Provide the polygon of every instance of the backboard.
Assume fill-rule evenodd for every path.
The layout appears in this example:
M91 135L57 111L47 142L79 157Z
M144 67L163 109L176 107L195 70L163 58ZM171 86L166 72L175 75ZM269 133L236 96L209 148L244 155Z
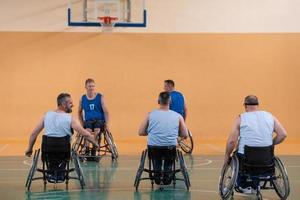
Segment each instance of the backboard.
M114 27L146 27L146 19L147 15L145 7L145 0L69 0L68 11L68 26L87 26L91 27L96 26L104 26L100 23L99 19L110 17L115 19Z

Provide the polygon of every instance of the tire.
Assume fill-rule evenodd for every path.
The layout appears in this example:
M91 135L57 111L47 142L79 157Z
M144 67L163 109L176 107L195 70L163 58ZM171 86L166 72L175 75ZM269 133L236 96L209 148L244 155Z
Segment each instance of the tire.
M222 199L228 199L231 195L232 197L234 186L235 184L237 179L239 167L239 164L237 156L233 156L229 164L225 164L222 169L219 181L219 194Z
M76 175L77 173L78 179L79 181L82 189L84 189L85 183L83 173L83 171L81 167L79 159L76 153L77 152L72 152L72 157L75 169Z
M177 150L177 154L179 159L180 168L183 176L184 177L184 181L187 189L188 191L190 186L191 186L189 177L186 165L181 151Z
M147 150L144 150L142 153L140 161L140 164L138 169L137 172L134 183L134 187L135 187L137 191L139 186L140 180L140 179L142 175L144 168L144 166L147 154Z
M40 152L40 149L36 150L35 151L32 163L31 169L30 169L28 177L26 183L27 190L29 191L31 186L32 180L36 171L38 161Z
M118 152L116 152L116 148L112 140L111 134L107 131L106 130L105 137L106 143L107 143L112 156L112 159L117 159L118 155Z
M289 181L286 169L281 161L278 157L275 157L274 160L275 176L275 180L273 180L273 182L274 188L277 194L281 199L281 200L285 200L289 196L290 190Z
M119 155L116 144L115 143L112 135L109 131L108 133L112 143L112 147L114 152L116 156L117 159L119 156Z
M191 154L193 150L194 144L191 132L188 129L188 137L189 138L185 139L178 138L178 144L182 150L186 153Z

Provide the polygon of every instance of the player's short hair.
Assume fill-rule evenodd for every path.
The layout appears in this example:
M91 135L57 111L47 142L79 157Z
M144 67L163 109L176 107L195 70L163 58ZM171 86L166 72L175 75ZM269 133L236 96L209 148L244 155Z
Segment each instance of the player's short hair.
M161 105L168 105L170 100L170 96L169 92L161 92L159 95L158 103Z
M89 83L95 83L94 79L90 78L88 78L87 80L86 78L85 85L87 85Z
M57 97L57 105L60 106L66 101L66 99L71 97L71 95L67 93L60 93Z
M244 105L259 105L259 102L257 96L253 95L249 95L245 97L244 101Z
M164 82L170 86L173 87L175 86L175 82L173 80L169 79L164 81Z

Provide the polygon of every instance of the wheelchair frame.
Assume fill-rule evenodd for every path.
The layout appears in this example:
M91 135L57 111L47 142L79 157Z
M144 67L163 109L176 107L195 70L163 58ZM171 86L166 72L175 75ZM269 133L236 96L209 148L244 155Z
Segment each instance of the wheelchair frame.
M72 149L78 153L81 161L88 160L88 158L95 158L96 161L100 161L101 157L107 155L105 154L110 153L113 160L115 160L117 159L119 155L116 144L115 143L113 137L111 133L107 131L107 130L104 126L104 128L100 130L98 138L98 143L100 147L100 150L97 151L97 155L94 156L90 155L85 155L84 149L86 148L85 145L85 141L83 137L79 134L77 132L75 141L72 145ZM102 134L104 137L103 143L101 146L101 140Z
M175 189L176 181L178 180L180 181L184 181L187 190L189 190L190 186L191 186L187 169L182 153L182 152L177 149L176 150L176 157L174 161L173 166L172 174L173 178L172 183L173 181L173 186ZM152 169L153 167L152 161L148 156L148 168L144 168L145 164L146 158L148 154L148 149L147 149L142 152L142 153L139 167L137 171L134 183L134 186L137 192L140 182L140 181L145 180L150 180L151 182L152 189L153 189L154 181L154 172L156 172ZM176 174L178 173L181 172L183 176L183 180L182 178L176 178ZM179 164L180 168L176 170L176 160L179 160ZM148 173L148 177L142 177L143 172L144 172ZM164 171L161 172L164 173Z
M46 169L45 164L46 161L43 161L42 168L39 168L38 165L39 156L41 151L38 149L39 150L35 150L28 176L26 181L25 188L26 186L28 191L29 191L31 187L32 181L38 180L42 179L44 183L44 187L46 187L47 182L49 182L46 177L46 174L51 170ZM71 157L73 161L74 165L74 168L70 168L70 160L66 161L66 168L62 170L57 170L65 172L65 178L66 188L68 188L68 183L70 179L75 179L79 180L82 189L84 188L85 184L83 173L79 160L78 156L77 156L76 152L72 151L71 153ZM40 177L34 177L36 172L40 172L44 175ZM75 171L77 176L77 177L70 176L69 173ZM55 186L56 188L56 184L61 182L54 181ZM57 173L57 171L54 172Z
M222 199L227 199L231 198L234 194L234 189L236 192L240 192L236 184L238 173L243 173L240 175L247 176L247 182L251 182L255 186L256 194L256 198L259 200L263 199L261 192L261 190L274 189L281 200L285 200L289 196L290 190L289 182L287 172L282 162L278 157L274 156L273 160L273 164L274 170L274 174L270 176L256 175L251 175L243 172L239 172L239 161L237 155L233 155L229 164L223 166L221 173L219 181L219 194ZM279 184L281 178L283 182L283 186ZM269 183L269 186L266 185Z

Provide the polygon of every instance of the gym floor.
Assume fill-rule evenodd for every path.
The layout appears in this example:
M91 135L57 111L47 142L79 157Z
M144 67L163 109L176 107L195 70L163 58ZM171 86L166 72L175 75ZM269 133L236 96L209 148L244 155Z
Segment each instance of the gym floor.
M86 184L85 190L81 190L78 180L70 180L68 190L66 190L64 183L58 184L55 189L53 184L48 183L45 190L41 180L37 180L32 183L31 191L27 192L25 185L26 178L31 164L31 158L26 158L22 156L0 156L0 187L1 199L115 199L134 199L138 200L143 199L200 199L211 200L219 199L218 190L218 182L220 170L223 163L223 156L185 155L184 156L189 172L191 183L190 191L186 191L185 186L183 182L177 181L175 189L171 186L166 186L162 192L156 185L152 191L150 181L141 181L139 191L135 191L133 184L138 165L140 161L140 156L134 155L127 156L121 155L116 162L112 162L111 157L103 157L99 163L94 162L82 163ZM288 199L295 200L300 198L300 175L299 171L300 165L300 156L280 156L286 167L290 181L291 191L290 195ZM262 191L264 199L279 199L274 190ZM255 196L247 196L235 193L234 199L255 199ZM41 175L38 171L34 176ZM39 160L39 167L41 163Z

